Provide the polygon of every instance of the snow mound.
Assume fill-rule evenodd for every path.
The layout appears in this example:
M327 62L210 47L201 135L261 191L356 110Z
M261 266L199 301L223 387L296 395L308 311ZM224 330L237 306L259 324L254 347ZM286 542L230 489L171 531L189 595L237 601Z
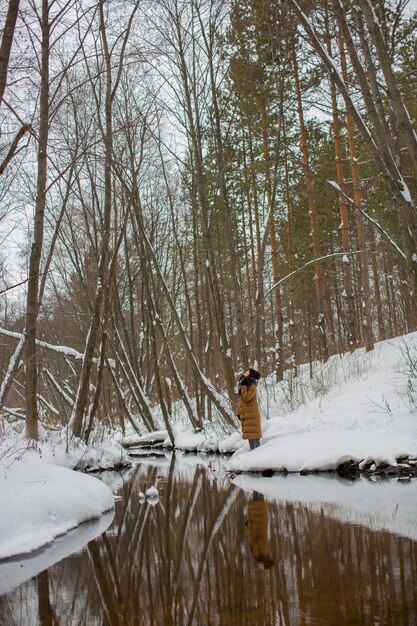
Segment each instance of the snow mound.
M17 557L0 561L0 596L7 593L24 582L75 552L79 551L88 543L105 532L111 523L114 517L114 511L110 511L99 518L85 523L54 541L44 549L34 551L27 555L21 557Z
M61 467L44 463L21 460L8 465L3 463L0 468L0 559L31 552L48 544L57 537L76 527L83 522L99 518L105 512L114 508L114 497L109 487L96 478Z

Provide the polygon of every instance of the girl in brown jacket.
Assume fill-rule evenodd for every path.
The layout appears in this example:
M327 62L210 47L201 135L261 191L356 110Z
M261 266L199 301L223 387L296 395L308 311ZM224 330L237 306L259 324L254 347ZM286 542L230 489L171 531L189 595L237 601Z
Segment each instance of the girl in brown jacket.
M237 415L241 422L242 428L242 435L243 439L249 439L249 444L251 451L260 445L260 439L262 435L260 413L257 400L256 386L260 376L259 372L250 368L243 373L239 380L239 392L240 398L237 410Z

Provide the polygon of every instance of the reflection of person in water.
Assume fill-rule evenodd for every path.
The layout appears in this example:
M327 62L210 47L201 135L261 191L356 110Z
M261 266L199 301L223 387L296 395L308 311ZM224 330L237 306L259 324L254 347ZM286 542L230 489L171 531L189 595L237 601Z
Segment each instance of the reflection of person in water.
M264 570L268 569L274 564L273 560L269 558L268 541L268 506L262 494L255 491L253 493L253 500L248 502L248 517L246 523L247 534L251 552L256 562L259 569Z

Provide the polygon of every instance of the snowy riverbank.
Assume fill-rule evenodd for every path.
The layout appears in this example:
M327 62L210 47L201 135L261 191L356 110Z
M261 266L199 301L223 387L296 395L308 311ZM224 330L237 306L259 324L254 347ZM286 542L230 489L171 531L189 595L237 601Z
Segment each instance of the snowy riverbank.
M111 488L96 478L73 469L89 471L102 470L130 464L125 451L115 441L90 447L79 441L65 442L65 432L51 432L41 431L41 440L33 447L29 446L23 435L3 425L3 435L0 447L0 559L33 552L49 544L56 538L87 521L98 520L104 513L113 509L114 499Z
M294 411L281 413L278 402L271 406L271 419L265 423L261 448L250 452L245 447L237 451L230 461L229 469L233 471L253 471L260 472L265 470L297 472L336 470L343 463L354 462L361 468L376 469L385 465L395 467L399 459L409 460L412 465L417 456L417 372L415 368L417 360L417 333L378 343L372 353L358 350L354 353L334 356L321 366L316 375L315 385L321 390L313 398L311 385L306 384L305 399Z
M352 354L336 355L323 364L313 364L313 377L307 364L300 367L296 378L277 384L270 377L259 384L259 396L261 411L264 417L261 447L251 452L237 430L226 436L216 430L215 424L208 423L202 432L194 433L180 418L174 426L175 448L186 451L233 453L227 467L231 473L252 472L306 472L335 470L344 463L352 463L357 470L365 470L369 473L395 468L401 459L401 472L415 471L417 452L417 332L406 336L379 343L372 352L358 350ZM131 463L116 438L107 443L89 447L79 442L65 443L63 433L42 433L42 440L35 449L24 448L24 438L13 431L6 434L0 447L0 558L34 550L87 520L94 519L113 507L112 492L97 479L70 470L75 468L85 470L106 469ZM142 444L146 442L162 447L168 445L167 432L160 431L140 440L131 436L130 443Z
M264 418L261 447L251 452L237 430L227 437L218 434L209 423L203 432L193 433L190 428L179 423L175 427L175 448L186 451L234 453L228 467L232 472L262 472L266 470L277 472L303 472L336 470L341 464L350 462L358 470L377 471L384 467L395 468L399 459L410 462L412 472L417 456L417 332L378 343L370 353L358 348L353 354L334 355L325 363L313 363L312 376L308 364L300 366L297 377L275 384L272 377L260 382L258 389L261 411ZM165 431L154 434L153 445L169 445ZM149 435L141 439L133 438L139 444L149 443ZM402 462L400 470L407 470L407 462Z
M94 477L62 467L41 462L28 461L24 459L8 465L0 464L0 486L1 502L0 525L0 559L34 551L50 543L57 537L76 527L83 522L99 518L104 513L114 508L114 497L109 487Z

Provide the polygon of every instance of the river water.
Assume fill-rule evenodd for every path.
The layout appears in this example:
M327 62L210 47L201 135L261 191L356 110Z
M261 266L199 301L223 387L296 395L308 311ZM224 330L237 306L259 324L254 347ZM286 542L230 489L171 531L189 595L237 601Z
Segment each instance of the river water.
M30 559L5 563L10 589L0 597L0 625L5 626L74 626L184 626L188 625L307 626L372 625L413 626L417 625L417 482L355 480L351 483L335 476L277 476L270 478L243 476L229 477L224 471L223 459L169 454L142 459L124 475L109 474L103 476L118 496L114 515L79 529ZM142 503L139 494L155 484L161 497Z

